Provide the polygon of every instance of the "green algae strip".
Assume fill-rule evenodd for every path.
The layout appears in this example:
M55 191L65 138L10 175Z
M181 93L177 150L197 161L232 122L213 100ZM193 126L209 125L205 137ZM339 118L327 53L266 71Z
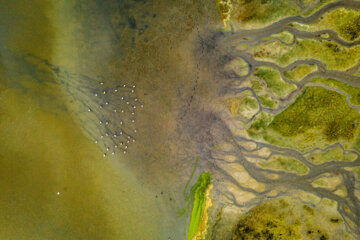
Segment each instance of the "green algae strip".
M197 181L193 186L191 189L190 197L191 196L193 200L193 207L191 215L188 232L188 238L186 239L190 240L193 239L197 232L202 218L204 213L205 204L207 199L206 194L206 192L211 183L211 177L210 173L202 172Z

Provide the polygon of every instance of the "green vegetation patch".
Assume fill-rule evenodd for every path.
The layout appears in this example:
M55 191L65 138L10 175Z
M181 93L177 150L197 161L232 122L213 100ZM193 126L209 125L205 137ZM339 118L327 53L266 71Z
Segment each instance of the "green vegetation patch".
M354 143L352 145L353 148L359 152L360 152L360 134L359 134L356 139Z
M348 169L353 171L355 174L358 180L360 180L360 167L351 167L353 168L348 168Z
M303 209L304 210L309 214L312 215L314 215L315 211L313 208L305 204L304 203L302 207Z
M260 163L259 165L265 168L275 169L280 170L284 170L289 172L293 172L301 175L307 173L308 169L304 164L297 160L292 158L285 157L279 156L275 156L277 157L273 157L268 161Z
M301 192L292 198L283 198L265 201L250 210L250 211L239 218L233 228L232 236L225 239L240 240L282 240L315 239L319 240L338 239L354 239L344 232L345 227L344 222L337 211L334 201L325 198L318 204L318 200L310 197L315 195L308 195ZM303 204L305 200L307 203Z
M339 147L335 147L335 148L328 149L327 151L323 152L317 152L312 155L307 159L310 161L316 164L319 164L330 161L353 161L356 159L356 155L354 154L344 154L343 150Z
M310 27L308 24L306 24L295 22L293 22L289 24L289 26L294 27L299 30L304 31L308 31Z
M353 171L357 173L357 177L360 181L360 167L356 167L352 169L354 170Z
M303 6L309 7L319 2L318 0L302 0L301 3Z
M278 105L279 101L277 100L273 100L269 94L260 94L262 95L258 95L258 97L262 105L263 106L269 108L275 109Z
M258 139L261 137L263 132L272 121L273 120L273 116L264 112L262 112L258 115L257 115L253 121L252 125L247 129L247 133L253 138Z
M302 239L300 231L301 226L299 221L295 218L291 217L294 214L292 209L290 208L290 204L285 201L281 199L277 201L271 202L265 202L260 205L255 207L247 214L240 219L234 229L231 240L250 240L257 239L261 240L274 239L280 239L293 240Z
M314 58L325 63L330 70L346 70L356 65L360 56L360 46L358 45L348 48L342 46L334 42L326 40L327 41L320 41L312 39L297 39L295 44L291 46L286 46L278 42L268 43L255 47L252 51L256 59L265 60L273 62L283 66L289 65L291 63L296 60L302 60Z
M315 23L309 25L311 30L333 29L345 40L349 41L353 41L358 39L360 35L360 11L353 9L339 8L327 13Z
M263 27L284 18L297 15L308 16L312 14L327 4L336 0L304 0L300 3L305 7L301 7L296 1L267 0L216 0L216 5L222 20L226 19L228 21L240 21L245 28Z
M318 229L314 229L313 226L309 226L306 232L307 238L305 239L315 239L324 240L328 240L330 239L329 234L325 233Z
M255 71L255 76L265 81L269 90L275 94L280 97L284 97L288 95L291 92L297 88L294 84L290 84L286 82L282 79L280 74L277 70L267 67L257 67Z
M312 82L317 83L321 83L327 85L332 88L341 90L342 91L346 93L350 96L350 102L355 105L360 105L360 89L344 83L340 81L332 79L316 78L315 77L312 81Z
M226 105L231 114L236 117L240 117L248 119L252 117L259 109L259 105L256 99L252 94L250 91L243 91L240 96L230 98L226 100Z
M230 16L231 16L231 12L232 8L231 0L216 0L216 7L220 14L220 16L224 24L226 25L229 20Z
M203 172L199 177L196 183L192 186L190 193L190 197L191 195L193 202L193 206L189 226L188 232L188 236L188 240L194 239L193 238L197 232L201 220L204 212L204 209L207 198L206 197L206 192L211 183L211 178L210 173Z
M328 184L325 180L321 179L319 180L315 180L313 183L318 186L324 187L328 186Z
M278 39L285 43L289 44L293 42L294 38L293 34L290 33L286 31L281 32L276 34L273 34L269 37L272 38Z
M243 76L247 75L249 71L249 67L248 63L241 58L237 58L235 59L225 66L225 70L232 71L238 75L239 76Z
M232 18L238 21L245 23L270 23L282 18L289 16L297 15L299 12L299 8L294 1L289 1L257 0L240 0L238 1L233 1L233 5L234 7L232 13Z
M303 6L305 6L301 15L306 17L311 15L322 8L326 5L332 2L338 1L336 0L302 0L300 1Z
M346 101L346 97L336 92L325 89L321 87L307 87L304 91L296 100L296 101L285 110L276 116L267 128L272 129L281 134L282 136L289 137L304 133L311 129L321 129L326 140L330 142L341 139L348 141L353 141L358 129L357 121L359 121L359 113L348 105Z
M285 77L291 80L299 82L301 80L306 76L311 73L317 71L317 67L316 65L312 65L302 64L304 65L300 65L284 73Z
M335 224L339 224L343 222L343 220L341 218L333 217L329 219L331 223L337 225Z
M258 79L253 79L251 82L251 87L255 92L259 99L261 103L264 107L272 108L276 108L277 107L279 102L278 100L274 100L267 91L266 88L266 83L262 81L256 80Z

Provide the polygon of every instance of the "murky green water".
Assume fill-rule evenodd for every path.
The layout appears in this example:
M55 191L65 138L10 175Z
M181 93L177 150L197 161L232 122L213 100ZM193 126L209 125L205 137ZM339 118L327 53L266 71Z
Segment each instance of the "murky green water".
M0 18L1 27L0 44L0 77L1 81L0 134L0 214L0 239L164 239L171 235L175 237L184 236L184 227L179 227L185 220L175 217L177 208L169 212L165 209L172 207L169 198L174 198L173 194L160 180L171 177L171 173L157 178L155 172L161 172L156 163L152 163L139 154L133 153L129 157L103 158L100 150L85 133L74 112L79 105L68 97L69 90L66 85L59 83L56 75L45 63L50 63L71 72L85 74L89 76L103 76L120 79L124 77L133 78L141 84L143 80L129 71L124 72L124 57L134 51L132 45L137 39L137 33L127 26L121 26L121 20L129 21L129 15L121 16L135 10L144 2L88 1L1 1ZM158 131L160 126L144 127L144 131ZM152 20L154 14L162 14L156 12L148 14ZM144 171L152 164L154 165L149 172ZM128 58L126 64L131 64L132 59ZM117 13L113 6L121 8ZM150 140L155 145L162 144ZM122 33L129 35L121 38ZM115 25L118 29L110 29ZM160 98L166 100L166 95ZM139 129L140 134L146 134ZM150 86L156 82L149 82ZM113 21L110 25L108 19Z
M199 228L190 221L192 202L185 199L203 171L211 175L211 190L202 188L197 198L201 200L192 222L208 228L207 239L227 239L244 236L277 234L289 227L292 238L302 235L307 240L315 236L356 238L359 224L359 179L355 172L360 164L357 117L343 123L344 111L331 109L333 102L328 100L338 96L336 104L358 111L355 100L358 89L358 67L352 58L357 59L358 42L345 42L333 33L319 34L295 27L297 21L306 24L320 24L321 16L342 7L360 9L358 1L259 1L127 0L22 0L0 2L0 239L114 239L135 240L186 239L190 222L193 236ZM295 126L288 118L298 120L297 114L309 118L303 113L285 114L289 106L302 96L303 88L324 89L316 101L303 101L307 108L316 105L313 118L322 117L317 109L326 109L327 116L333 115L351 133L345 141L321 137L321 124L315 129L296 127L293 138L277 135L286 130L281 124L275 128L273 119L283 114L280 122ZM293 68L305 63L317 69L296 82L288 80L293 86L288 89L283 81ZM328 67L347 58L349 69ZM288 215L275 211L277 204L292 208ZM292 43L281 41L284 28L293 39ZM208 226L203 220L202 209L209 205ZM339 129L332 122L330 131L335 137ZM273 227L268 221L279 221L281 228ZM325 152L338 149L341 155ZM301 172L298 161L306 165ZM279 74L268 74L267 68ZM248 235L246 226L254 230ZM337 81L320 78L334 77Z

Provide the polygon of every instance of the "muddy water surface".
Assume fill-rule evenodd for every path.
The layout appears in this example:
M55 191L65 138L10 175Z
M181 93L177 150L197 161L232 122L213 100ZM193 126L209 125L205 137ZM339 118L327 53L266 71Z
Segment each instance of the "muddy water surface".
M188 49L191 44L184 42L196 27L196 8L190 2L174 3L167 1L149 2L81 1L1 1L1 56L1 101L0 130L1 134L0 153L0 186L1 238L22 239L166 239L170 236L174 239L182 239L185 235L185 219L178 217L177 212L184 204L181 194L193 164L182 168L179 158L193 162L192 153L172 160L170 152L179 147L166 144L176 124L174 110L179 111L188 99L189 87L184 84L195 80L195 63ZM73 111L77 103L67 96L68 87L60 83L49 63L62 69L96 78L98 76L120 80L125 77L127 82L136 83L145 106L144 111L139 116L139 133L138 142L127 157L117 155L111 158L103 158L101 151L84 132ZM172 97L177 94L183 98L178 101Z

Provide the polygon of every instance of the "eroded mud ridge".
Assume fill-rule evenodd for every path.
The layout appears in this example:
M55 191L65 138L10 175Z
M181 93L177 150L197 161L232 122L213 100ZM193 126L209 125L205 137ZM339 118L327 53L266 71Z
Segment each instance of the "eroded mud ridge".
M214 178L214 195L219 206L213 212L213 218L209 231L213 239L224 239L221 224L227 216L239 211L244 212L270 199L291 197L307 208L315 209L324 208L333 209L332 216L337 217L345 224L341 233L357 240L360 235L360 175L359 131L360 115L359 111L360 101L359 53L360 45L359 35L360 27L359 17L360 1L336 1L325 5L306 16L287 17L262 28L250 30L214 32L200 39L195 52L202 56L200 66L208 66L211 70L217 85L216 92L223 98L218 102L228 109L226 113L215 107L208 113L201 113L208 124L212 128L211 133L202 133L199 142L202 147L203 157L209 159L208 164ZM334 234L334 240L340 232L323 234L316 237L313 230L305 227L298 230L308 239L327 239ZM237 234L242 231L254 234L255 230L240 224L232 235L234 239L252 239ZM344 19L351 15L344 24L333 16L342 16ZM265 239L263 235L259 232L255 239ZM330 28L332 23L336 26L344 26L337 29ZM285 239L297 239L295 234ZM278 236L273 234L274 239L284 239ZM193 133L195 141L199 135Z

